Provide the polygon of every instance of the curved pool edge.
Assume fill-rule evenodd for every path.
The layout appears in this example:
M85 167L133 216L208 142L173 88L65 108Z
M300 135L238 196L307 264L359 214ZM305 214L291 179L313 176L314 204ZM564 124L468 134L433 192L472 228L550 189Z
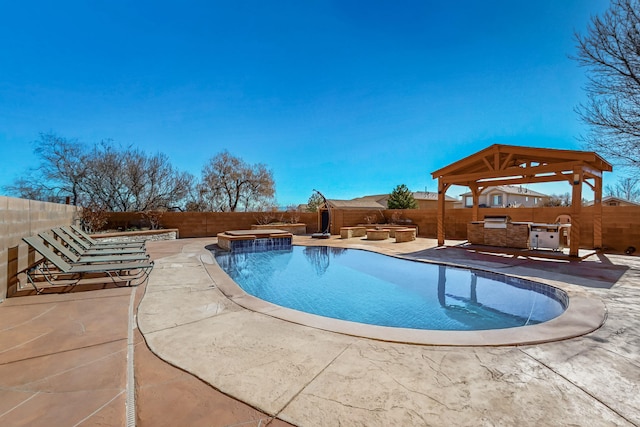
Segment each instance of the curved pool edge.
M569 290L562 289L569 296L569 306L560 316L540 324L512 328L472 331L426 330L379 326L329 318L299 311L276 305L248 294L223 271L214 258L213 264L206 263L205 267L223 294L233 302L246 309L281 320L330 332L383 341L410 344L441 346L506 346L529 345L564 340L585 335L600 328L605 323L607 310L603 302L595 299L582 297ZM526 280L532 279L521 277Z

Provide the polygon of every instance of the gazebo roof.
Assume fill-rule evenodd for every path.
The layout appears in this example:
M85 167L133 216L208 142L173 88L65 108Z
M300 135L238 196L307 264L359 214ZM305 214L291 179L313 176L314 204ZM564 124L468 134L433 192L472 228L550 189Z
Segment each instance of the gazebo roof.
M451 164L432 173L433 179L438 178L445 184L469 185L475 183L482 186L488 186L557 181L567 180L571 181L573 171L579 169L588 177L600 177L603 171L612 171L612 166L602 158L594 152L540 148L495 144L472 155Z
M463 185L471 188L474 201L472 215L472 220L476 221L478 216L478 198L483 189L496 186L561 181L567 180L572 186L570 256L578 256L580 244L580 220L582 192L582 183L588 184L594 190L594 222L593 239L595 247L601 247L602 243L601 227L602 207L601 199L602 189L602 171L612 171L612 166L594 152L538 148L495 144L432 173L432 177L438 180L438 205L437 228L438 245L444 244L445 238L444 222L445 210L444 196L451 185Z

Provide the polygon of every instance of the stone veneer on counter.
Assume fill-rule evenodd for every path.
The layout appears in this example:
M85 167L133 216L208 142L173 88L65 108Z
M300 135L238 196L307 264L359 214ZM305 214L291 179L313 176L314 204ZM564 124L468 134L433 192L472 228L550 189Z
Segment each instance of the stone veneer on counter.
M506 228L485 228L483 221L469 223L467 226L467 236L469 243L481 245L504 247L527 249L529 246L529 223L521 222L510 222L506 224Z

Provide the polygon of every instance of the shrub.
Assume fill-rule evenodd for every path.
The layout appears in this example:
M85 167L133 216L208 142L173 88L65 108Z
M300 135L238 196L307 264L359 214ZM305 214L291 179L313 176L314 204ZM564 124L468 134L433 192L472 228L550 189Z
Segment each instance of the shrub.
M90 204L82 208L80 215L80 220L82 228L89 233L93 233L102 230L108 222L108 216L106 210L100 206L94 203L90 203Z

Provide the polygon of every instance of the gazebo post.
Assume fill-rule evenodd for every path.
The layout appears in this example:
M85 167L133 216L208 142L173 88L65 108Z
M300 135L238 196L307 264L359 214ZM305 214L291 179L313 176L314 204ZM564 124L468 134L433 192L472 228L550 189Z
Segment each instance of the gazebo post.
M582 195L583 173L582 168L574 168L573 173L572 185L571 216L570 241L570 256L579 257L580 235L580 229L581 217L580 219L582 204Z
M603 248L602 235L602 177L595 176L593 216L593 240L594 248L599 249Z
M477 185L477 183L473 183L475 184L471 187L472 193L473 204L472 211L472 221L478 221L479 215L479 201L480 191Z
M445 211L445 197L446 191L450 184L443 184L441 176L438 179L438 201L437 224L437 235L438 245L440 246L444 245L445 235L444 223Z

